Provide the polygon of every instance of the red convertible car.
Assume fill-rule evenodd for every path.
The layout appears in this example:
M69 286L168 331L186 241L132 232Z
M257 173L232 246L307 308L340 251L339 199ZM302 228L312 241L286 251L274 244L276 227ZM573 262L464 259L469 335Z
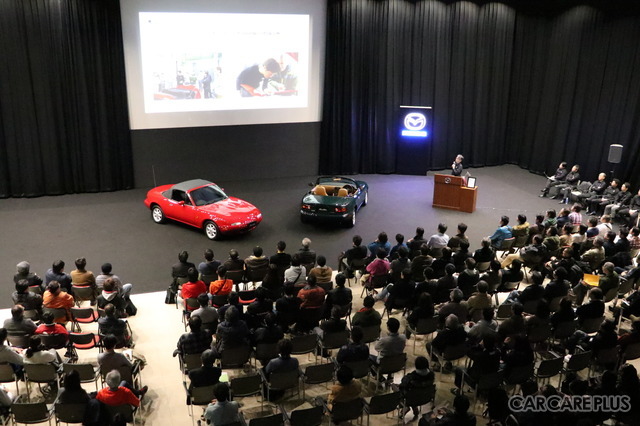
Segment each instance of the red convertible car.
M253 230L262 221L262 214L256 207L249 203L240 199L226 195L222 189L215 184L205 180L197 179L187 181L173 185L165 185L154 188L149 191L144 202L147 207L151 209L152 220L157 223L163 223L168 219L178 221L204 230L205 235L212 240L218 239L222 233L241 233Z

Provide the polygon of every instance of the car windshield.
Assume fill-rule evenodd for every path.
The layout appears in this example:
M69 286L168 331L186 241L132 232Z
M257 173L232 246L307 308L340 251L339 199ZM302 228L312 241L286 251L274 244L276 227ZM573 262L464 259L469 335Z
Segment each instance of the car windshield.
M354 186L355 182L352 180L347 179L338 177L323 177L318 179L318 184L321 185L325 185L340 186L349 185Z
M201 206L214 203L228 198L228 196L218 187L214 185L208 185L189 192L196 206Z

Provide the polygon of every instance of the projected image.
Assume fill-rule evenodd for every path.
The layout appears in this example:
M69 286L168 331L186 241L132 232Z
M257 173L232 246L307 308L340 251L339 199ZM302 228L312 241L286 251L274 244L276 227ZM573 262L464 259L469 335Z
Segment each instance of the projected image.
M146 113L221 110L276 108L302 108L307 106L308 96L309 16L303 15L152 13L140 13L140 29L145 107Z

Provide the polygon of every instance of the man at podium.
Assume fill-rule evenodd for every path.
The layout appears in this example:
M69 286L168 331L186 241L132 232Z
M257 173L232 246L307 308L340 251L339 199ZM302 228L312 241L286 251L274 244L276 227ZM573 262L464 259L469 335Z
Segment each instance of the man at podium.
M452 175L455 176L461 176L463 169L463 167L462 162L464 158L461 154L457 155L451 167L452 167Z

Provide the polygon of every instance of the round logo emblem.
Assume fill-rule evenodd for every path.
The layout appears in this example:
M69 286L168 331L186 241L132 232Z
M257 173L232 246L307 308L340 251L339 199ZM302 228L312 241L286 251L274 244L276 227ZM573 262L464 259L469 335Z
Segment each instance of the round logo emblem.
M444 182L447 184L451 183L451 178L447 177L448 178L445 178Z
M426 119L425 115L415 112L411 112L413 113L409 113L405 116L404 123L406 129L414 131L418 131L424 129L426 125Z

